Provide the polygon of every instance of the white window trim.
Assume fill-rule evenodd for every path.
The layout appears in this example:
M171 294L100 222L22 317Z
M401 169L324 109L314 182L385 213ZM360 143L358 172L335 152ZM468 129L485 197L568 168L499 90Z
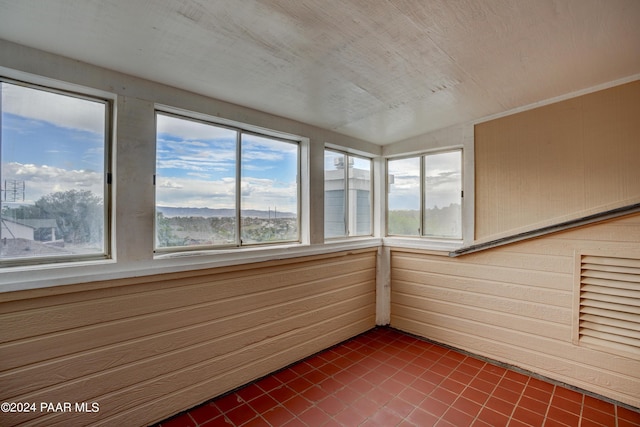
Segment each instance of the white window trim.
M125 113L126 138L138 136L145 139L156 132L144 122L142 127L131 127L130 121L136 122L157 110L208 118L215 116L219 123L235 125L236 121L218 117L218 112L255 123L270 123L274 120L286 133L248 124L246 129L267 135L309 134L311 138L301 136L300 151L300 243L236 248L224 251L219 250L164 254L154 258L151 244L148 253L129 253L117 260L116 234L124 230L115 228L117 191L113 193L111 213L113 219L111 239L113 259L6 267L0 269L0 293L25 290L41 289L79 284L91 288L93 282L142 276L237 265L248 263L326 254L344 251L389 246L448 251L454 248L443 248L441 243L422 238L385 238L385 170L386 158L425 152L424 147L434 148L433 152L458 147L452 141L463 141L464 157L464 182L466 206L463 210L464 242L470 244L473 240L473 125L467 125L413 138L382 147L380 151L362 151L354 148L320 143L320 138L324 138L324 132L305 125L294 123L267 113L256 112L207 98L201 98L159 85L140 88L117 74L106 72L109 84L88 79L82 80L103 89L95 89L0 66L0 73L9 78L31 82L35 84L112 100L113 129L111 134L113 173L117 172L118 133L115 127L122 109L126 109L125 101L134 102L136 114ZM318 227L311 224L311 188L310 175L314 174L314 185L318 185L318 154L323 152L324 146L373 159L374 189L373 236L327 241L318 232ZM151 177L152 170L145 161L144 173ZM139 243L136 247L140 251L152 241ZM167 101L186 108L167 106ZM196 113L202 109L209 114ZM318 215L316 203L313 214Z
M54 264L35 266L7 267L0 274L0 293L48 288L65 285L86 284L93 282L143 276L214 268L260 262L326 254L345 251L381 247L383 242L378 238L364 238L354 240L312 245L297 244L264 246L220 251L198 251L164 254L151 260L132 263L117 263L113 260L92 261Z
M115 235L113 222L115 217L115 194L113 176L115 172L116 114L117 96L112 93L24 72L17 71L0 66L0 80L10 84L22 85L34 89L101 103L105 104L105 110L104 175L104 252L84 255L73 254L66 256L44 257L36 257L20 259L12 259L4 261L0 264L0 273L16 268L37 269L46 269L49 265L54 267L59 265L109 262L115 258ZM3 281L0 276L0 293Z
M298 144L298 183L297 188L298 220L298 241L270 242L240 245L230 245L215 247L203 246L174 248L170 247L159 248L154 246L154 259L180 258L186 255L200 255L210 253L220 254L252 251L266 249L274 247L298 247L302 245L308 245L310 241L310 233L309 222L310 218L309 197L310 180L309 171L309 139L295 134L282 132L253 125L210 115L161 104L155 104L154 114L164 114L186 120L191 120L214 126L226 127L237 131L241 134L245 133L259 136L272 137L276 139ZM157 227L154 216L154 242ZM240 176L240 167L235 175ZM238 188L241 183L238 178ZM240 209L239 203L236 209Z
M345 225L345 235L332 237L325 237L324 239L327 243L344 241L356 239L366 239L376 236L376 226L375 221L376 217L375 213L376 209L376 199L375 185L377 177L375 169L375 159L365 155L351 153L343 149L339 149L325 143L324 151L328 150L342 155L347 157L356 157L370 161L370 176L371 184L370 188L371 196L370 223L371 221L370 233L366 235L355 235L349 234L350 230L349 229L350 214L349 210L350 200L348 194L348 173L345 167L345 185L344 189L345 193L345 211L344 215Z
M465 246L465 242L473 240L473 210L469 214L469 208L473 209L473 199L474 195L472 181L467 179L467 175L473 175L473 169L467 169L473 162L473 154L467 159L467 148L462 145L445 147L408 154L384 157L383 164L385 170L383 178L384 204L384 219L380 224L382 228L384 245L386 246L449 252ZM386 169L388 160L415 158L420 158L422 172L425 156L449 152L460 151L462 159L461 167L463 196L461 209L462 213L461 217L462 239L435 238L422 235L416 236L388 235L388 225L386 216L388 212L388 173ZM423 214L423 203L421 199L421 218ZM421 172L420 181L425 180ZM472 200L467 202L468 197Z

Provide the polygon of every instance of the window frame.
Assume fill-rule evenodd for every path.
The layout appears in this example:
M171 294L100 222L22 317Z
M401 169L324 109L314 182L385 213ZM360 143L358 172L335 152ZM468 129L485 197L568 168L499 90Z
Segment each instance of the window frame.
M210 126L236 131L235 152L235 212L236 218L234 243L217 245L172 246L164 247L157 247L157 232L158 228L156 195L157 167L157 158L153 177L154 189L154 216L153 237L154 245L153 252L155 256L165 256L173 254L233 250L245 250L258 247L270 247L303 243L302 216L302 168L303 138L296 135L258 127L251 125L191 111L179 110L170 106L156 105L154 111L154 117L156 141L158 135L157 120L158 114L178 119L190 121ZM283 240L263 242L242 242L242 231L242 139L242 135L249 135L276 140L296 145L297 149L296 160L296 216L297 236L296 240Z
M338 149L327 146L324 146L323 155L328 151L342 155L345 160L345 165L349 165L349 159L352 157L364 160L369 162L369 188L370 198L369 217L370 217L368 234L352 234L349 225L351 221L349 176L349 170L348 166L344 166L344 195L343 199L344 203L344 228L345 232L344 235L327 237L325 229L324 236L325 241L332 241L344 239L365 238L371 238L374 234L374 181L375 177L374 170L374 162L372 158L366 156L354 154ZM326 178L323 173L323 181L326 185ZM357 229L357 219L354 219L354 223ZM323 168L325 175L327 170ZM326 217L324 224L326 229ZM326 188L324 194L326 198ZM325 217L326 215L326 207L325 209Z
M99 253L60 255L27 257L21 258L0 259L0 269L15 267L44 267L64 263L80 263L90 261L110 260L114 258L113 245L113 205L114 201L113 186L113 162L115 115L115 95L80 86L36 76L32 78L12 78L0 73L0 83L6 83L26 88L98 103L104 105L104 131L103 154L103 195L103 251ZM0 133L2 128L2 110L0 101ZM0 135L0 166L2 161L1 148L2 139Z
M417 239L425 241L441 242L447 244L458 244L463 242L465 234L464 216L465 206L465 174L464 170L465 160L463 147L452 147L429 151L414 154L385 158L385 222L385 238L396 238ZM460 198L461 202L460 231L460 238L452 238L429 235L425 234L424 226L425 220L425 209L426 187L425 183L426 163L426 158L430 156L448 153L460 152L460 166L461 174L460 179L461 193ZM420 208L419 213L419 235L395 234L389 234L389 200L390 186L389 161L419 158L419 171L420 175L419 180L419 204Z

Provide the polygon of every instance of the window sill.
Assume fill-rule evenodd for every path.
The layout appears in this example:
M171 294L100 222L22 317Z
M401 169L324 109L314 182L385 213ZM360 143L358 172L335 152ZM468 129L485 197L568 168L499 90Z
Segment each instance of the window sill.
M328 242L324 244L312 245L294 243L277 245L247 246L240 248L213 250L190 251L157 254L153 260L165 266L180 267L195 267L210 268L291 258L323 254L345 250L362 249L381 245L380 239L367 238L354 240L334 242Z
M426 250L430 251L441 252L447 256L451 252L463 247L463 240L453 240L449 241L445 240L441 240L429 239L417 237L413 238L409 237L387 237L383 239L383 246L409 249Z
M111 260L66 263L31 266L10 267L0 271L0 293L47 288L61 286L151 275L229 266L308 256L319 255L342 251L375 248L382 245L381 238L365 238L314 245L291 244L222 250L194 251L156 255L152 260L129 262L118 262Z

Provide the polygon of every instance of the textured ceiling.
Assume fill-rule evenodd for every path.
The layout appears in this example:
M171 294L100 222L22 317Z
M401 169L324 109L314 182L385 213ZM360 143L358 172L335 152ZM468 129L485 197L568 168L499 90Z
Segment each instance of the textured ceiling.
M383 145L462 122L470 121L640 73L640 0L260 0L0 0L0 38L314 125Z

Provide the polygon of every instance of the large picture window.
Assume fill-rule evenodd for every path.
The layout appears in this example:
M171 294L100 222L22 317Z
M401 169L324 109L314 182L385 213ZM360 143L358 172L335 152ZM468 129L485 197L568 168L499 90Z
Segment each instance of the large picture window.
M462 240L461 212L462 204L462 149L399 159L389 159L387 163L387 234L393 236L421 236L440 239Z
M0 186L0 263L6 265L21 263L45 263L70 259L103 258L109 254L108 199L107 185L109 101L0 79Z
M299 184L299 142L251 132L241 129L174 115L157 112L156 206L156 249L166 249L216 247L299 241Z
M350 155L325 148L324 171L325 180L324 185L325 204L324 221L325 238L335 238L351 236L368 236L372 234L372 176L371 159Z

